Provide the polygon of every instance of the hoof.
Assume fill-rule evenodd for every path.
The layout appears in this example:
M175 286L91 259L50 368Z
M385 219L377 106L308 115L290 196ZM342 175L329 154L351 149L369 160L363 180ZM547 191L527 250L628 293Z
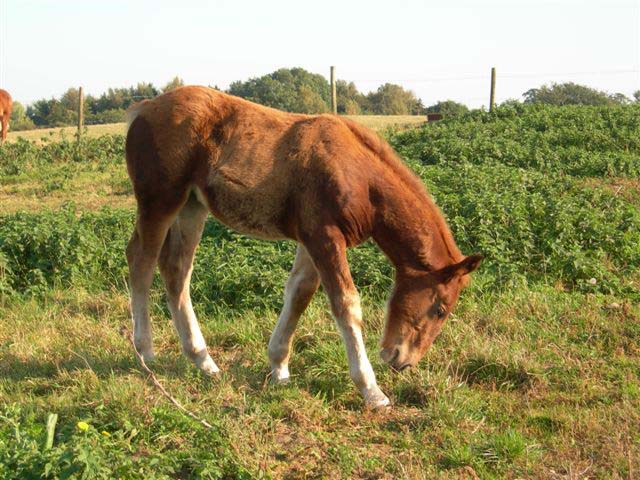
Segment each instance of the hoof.
M201 371L206 374L210 376L214 376L220 372L220 370L211 357L208 354L205 359L200 362L196 362L196 364Z
M366 408L374 410L380 410L388 408L392 405L388 397L381 392L374 396L365 399L365 404Z
M155 359L155 355L153 350L152 349L140 350L142 349L137 349L139 354L140 354L146 364L148 364L152 363Z
M290 379L289 371L287 366L283 366L285 367L276 368L270 373L271 379L271 383L275 385L281 385L289 383Z

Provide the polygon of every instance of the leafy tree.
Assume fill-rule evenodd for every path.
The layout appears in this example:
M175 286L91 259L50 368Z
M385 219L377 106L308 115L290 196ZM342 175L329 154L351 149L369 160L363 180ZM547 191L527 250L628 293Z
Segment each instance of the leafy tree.
M298 92L298 102L295 111L309 113L322 113L328 111L327 105L318 92L313 90L309 85L301 85Z
M557 105L594 105L599 106L621 104L628 103L628 98L621 94L610 95L606 92L597 90L586 86L570 82L561 84L553 83L550 86L544 85L539 88L530 89L523 94L524 102L529 104L538 103Z
M85 124L100 124L117 123L124 122L126 118L125 109L108 109L89 115L85 117Z
M45 126L54 127L72 124L77 118L77 114L69 110L58 100L53 98L49 100L42 99L35 102L27 108L27 114L36 126Z
M77 110L73 111L67 108L62 102L52 99L51 106L47 119L47 123L49 126L56 127L77 123Z
M344 80L336 80L337 106L337 110L339 114L353 115L357 115L365 112L367 107L367 101L365 95L358 91L356 85L352 82L348 82Z
M134 103L143 99L153 98L161 93L152 83L148 82L139 82L135 87L131 87L127 90L131 97L131 102L129 103Z
M640 101L640 90L636 90L633 94L634 99L636 103L639 103Z
M49 108L49 104L46 99L42 99L36 101L32 104L27 107L26 113L29 118L33 121L36 126L46 125L46 118Z
M110 88L98 98L86 94L84 101L84 115L86 124L112 123L124 121L125 111L131 104L147 98L153 98L161 92L151 83L138 83L135 87L121 88ZM79 89L70 87L59 99L42 99L35 102L27 108L26 115L35 126L42 127L53 127L76 124L77 120L77 112L79 96ZM165 87L182 82L177 76Z
M62 95L59 101L64 109L73 111L77 111L79 102L79 89L71 87Z
M627 96L623 94L618 92L610 95L611 100L616 104L623 105L631 103L631 101Z
M367 94L368 107L372 113L382 115L403 115L420 114L425 110L421 100L417 98L413 92L406 90L399 85L389 83L385 83L379 87L377 91Z
M20 102L14 101L13 103L13 107L10 119L10 128L13 130L27 130L35 128L35 125L31 119L26 115L26 111L24 107Z
M452 100L446 100L444 101L440 101L435 104L430 106L425 109L425 113L440 113L446 117L452 117L461 115L465 113L469 112L469 108L465 105L461 103L456 102Z
M144 99L156 97L160 92L152 83L141 82L134 87L124 88L109 88L107 92L102 94L95 102L93 113L98 113L107 110L115 110L120 109L124 110L132 104Z
M126 89L116 88L118 89L110 88L104 93L96 100L94 113L106 110L124 108L125 102L127 95Z
M290 112L307 113L321 113L329 110L330 98L330 87L326 79L321 75L311 73L301 68L288 69L284 68L263 76L250 79L244 82L240 81L233 82L230 86L228 93L244 98L251 101Z
M162 89L162 92L165 93L178 87L183 86L184 86L184 81L181 77L175 76L172 80L167 83Z

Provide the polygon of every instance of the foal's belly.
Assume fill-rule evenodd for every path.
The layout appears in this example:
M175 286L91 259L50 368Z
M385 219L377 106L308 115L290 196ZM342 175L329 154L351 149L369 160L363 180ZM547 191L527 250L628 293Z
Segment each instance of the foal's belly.
M266 240L277 240L286 239L287 235L282 231L282 218L283 206L278 200L279 195L274 196L269 194L268 190L250 186L235 180L216 175L211 177L204 191L199 188L195 188L195 192L199 201L208 207L215 218L230 228L240 233Z

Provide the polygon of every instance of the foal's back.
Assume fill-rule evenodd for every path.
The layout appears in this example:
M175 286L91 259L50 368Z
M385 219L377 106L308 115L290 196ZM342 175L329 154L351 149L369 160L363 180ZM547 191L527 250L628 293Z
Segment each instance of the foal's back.
M369 209L367 183L373 165L361 164L366 151L347 125L336 117L325 115L314 116L290 114L258 105L203 87L183 87L141 104L132 111L133 118L127 140L127 161L140 209L165 209L180 208L192 192L217 218L235 230L264 238L289 238L301 240L323 226L333 224L349 230L357 216L357 229L368 223Z

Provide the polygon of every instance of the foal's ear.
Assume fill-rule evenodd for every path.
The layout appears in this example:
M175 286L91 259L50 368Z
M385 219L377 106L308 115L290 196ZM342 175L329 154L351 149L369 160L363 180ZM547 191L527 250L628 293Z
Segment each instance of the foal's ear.
M474 254L467 257L455 264L446 267L436 272L441 282L445 283L448 282L457 276L464 276L476 270L479 266L484 257L478 254Z
M480 254L475 254L467 257L458 264L462 270L460 273L462 275L469 274L477 269L484 258L484 256Z

